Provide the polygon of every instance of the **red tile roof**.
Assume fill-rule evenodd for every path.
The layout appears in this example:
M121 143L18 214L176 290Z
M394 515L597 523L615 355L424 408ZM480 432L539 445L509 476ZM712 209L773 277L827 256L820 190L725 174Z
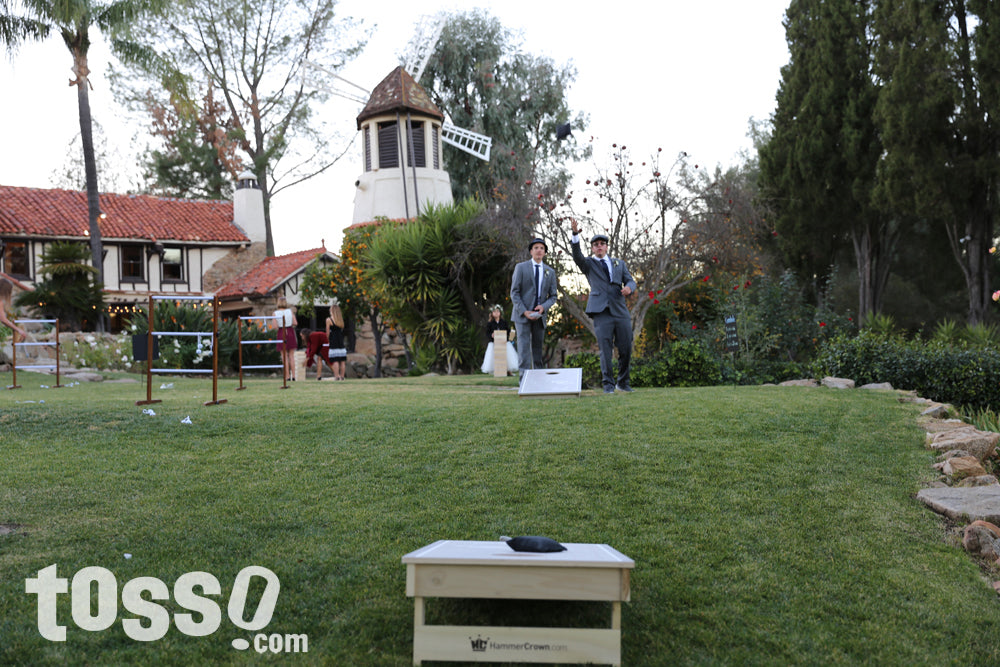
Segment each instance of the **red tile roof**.
M104 239L134 239L165 240L199 243L246 243L250 241L234 222L232 201L185 200L144 195L124 195L103 193L99 196L100 210L108 216L98 222ZM88 212L86 192L55 189L40 189L0 185L0 234L27 236L46 236L84 238L88 236Z
M321 255L326 254L336 257L333 253L328 253L325 246L286 255L266 258L255 267L245 272L220 288L216 293L220 299L241 298L245 296L264 296L272 292L293 276L304 269Z
M360 131L363 121L374 116L397 111L401 112L413 111L425 116L430 116L440 121L444 120L444 115L432 101L425 89L419 85L404 68L400 66L395 69L381 82L374 89L367 104L357 118L357 126Z

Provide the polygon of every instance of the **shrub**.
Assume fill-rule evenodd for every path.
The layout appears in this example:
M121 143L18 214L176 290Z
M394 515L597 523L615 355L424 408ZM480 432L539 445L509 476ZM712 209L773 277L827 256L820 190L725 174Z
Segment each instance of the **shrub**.
M670 346L667 364L667 378L668 386L688 387L693 386L707 386L719 384L722 379L721 367L718 359L696 340L689 339L676 342Z
M582 382L585 388L602 387L602 378L599 355L591 352L581 352L576 354L568 355L564 362L564 367L571 368L582 368ZM617 372L617 361L615 361L613 367Z
M60 347L63 360L70 366L77 368L90 368L107 371L126 371L138 369L132 354L131 338L125 331L117 335L94 333L80 334L62 337Z
M932 342L908 341L899 336L885 336L865 329L858 336L851 338L840 336L828 342L821 348L813 365L814 373L817 377L827 375L850 378L859 384L887 382L898 388L915 390L921 396L935 401L946 402L974 410L981 409L1000 403L1000 352L986 349L972 349Z

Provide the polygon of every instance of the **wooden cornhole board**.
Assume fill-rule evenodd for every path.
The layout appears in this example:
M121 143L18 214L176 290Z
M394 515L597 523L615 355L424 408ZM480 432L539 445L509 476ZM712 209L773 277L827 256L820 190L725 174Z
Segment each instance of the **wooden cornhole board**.
M582 384L582 368L564 368L562 369L542 369L525 371L523 379L520 384L519 396L524 397L547 398L559 397L580 396Z
M507 332L502 330L498 330L493 332L494 377L506 377L508 369L507 366Z
M634 561L606 544L566 543L567 551L555 553L535 553L515 552L501 541L468 541L440 540L403 556L402 561L406 566L406 595L415 599L413 665L421 665L423 660L481 662L572 663L621 664L621 601L630 601L630 570L634 568ZM599 601L612 603L611 628L585 628L425 625L425 597Z

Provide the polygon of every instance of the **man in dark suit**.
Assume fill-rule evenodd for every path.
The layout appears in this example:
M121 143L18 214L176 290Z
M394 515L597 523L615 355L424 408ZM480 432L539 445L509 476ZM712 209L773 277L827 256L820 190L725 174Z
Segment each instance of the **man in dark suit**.
M573 259L588 280L591 289L585 312L592 317L599 347L603 389L605 394L612 394L617 389L624 392L633 391L630 385L630 365L632 346L632 334L631 317L625 299L638 288L624 261L608 256L609 236L596 233L591 239L592 257L585 258L580 248L579 225L573 218L571 243ZM613 373L612 359L615 345L618 350L619 373L616 380Z
M512 315L515 324L516 344L519 360L519 373L522 377L526 370L543 368L543 348L546 322L545 314L557 300L557 278L554 270L542 262L548 248L542 239L536 237L529 244L531 259L517 264L513 273L510 295L513 304Z

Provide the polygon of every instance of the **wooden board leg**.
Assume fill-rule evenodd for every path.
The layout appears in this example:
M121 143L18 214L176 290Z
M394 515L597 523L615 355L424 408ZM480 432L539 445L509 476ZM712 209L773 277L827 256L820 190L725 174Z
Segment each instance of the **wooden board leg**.
M425 624L425 602L423 597L418 596L414 598L414 632L415 636L421 631ZM413 664L418 667L422 664L422 660L418 658L415 649L414 651Z

